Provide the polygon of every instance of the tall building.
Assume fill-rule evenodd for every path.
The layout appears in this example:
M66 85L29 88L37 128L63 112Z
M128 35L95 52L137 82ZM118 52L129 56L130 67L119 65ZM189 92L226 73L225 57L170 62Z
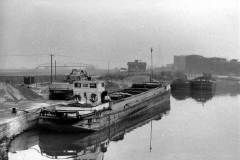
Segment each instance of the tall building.
M184 71L186 67L185 65L186 65L185 59L186 61L186 56L174 56L174 68L175 70Z
M147 66L146 62L141 62L138 60L133 61L135 62L129 62L127 63L128 67L128 72L135 73L139 73L146 72L146 66Z

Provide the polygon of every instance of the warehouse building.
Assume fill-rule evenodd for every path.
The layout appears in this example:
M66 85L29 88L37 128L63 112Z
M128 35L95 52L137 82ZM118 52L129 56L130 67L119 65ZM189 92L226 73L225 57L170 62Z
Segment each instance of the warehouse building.
M204 57L199 55L190 55L184 56L180 55L182 56L174 56L174 69L178 71L182 71L186 73L192 74L203 73L203 72L215 74L229 74L240 75L240 62L239 62L235 59L228 61L224 58L213 57L209 58Z
M133 61L135 62L129 62L127 63L128 67L128 72L131 73L141 73L146 72L146 66L147 66L146 62L142 62L138 60Z

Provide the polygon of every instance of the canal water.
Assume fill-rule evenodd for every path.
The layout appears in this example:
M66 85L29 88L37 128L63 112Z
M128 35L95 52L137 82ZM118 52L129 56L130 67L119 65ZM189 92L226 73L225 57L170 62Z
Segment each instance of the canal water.
M118 125L107 129L99 133L87 134L64 134L35 130L29 131L20 135L13 140L10 146L8 155L10 160L39 160L58 159L91 160L156 160L193 160L240 160L240 95L236 94L228 94L214 95L208 92L173 92L170 98L170 102L165 104L165 110L154 109L146 115L142 116L123 122Z

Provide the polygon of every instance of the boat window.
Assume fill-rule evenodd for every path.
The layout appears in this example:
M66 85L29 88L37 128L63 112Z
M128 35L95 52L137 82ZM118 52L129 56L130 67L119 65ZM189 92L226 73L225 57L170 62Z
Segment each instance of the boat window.
M104 83L102 83L102 87L104 87Z
M84 87L88 87L88 84L83 84L82 86Z
M81 83L76 83L73 85L77 88L81 88Z
M90 83L90 88L97 88L97 87L96 83Z

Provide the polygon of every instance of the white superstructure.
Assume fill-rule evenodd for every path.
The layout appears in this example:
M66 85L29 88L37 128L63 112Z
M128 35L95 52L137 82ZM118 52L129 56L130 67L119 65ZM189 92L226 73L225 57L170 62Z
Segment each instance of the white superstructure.
M86 103L94 105L98 105L102 103L103 94L105 90L105 84L103 81L93 80L81 80L79 81L74 81L73 84L73 95L77 98L78 98L80 102L78 103Z

